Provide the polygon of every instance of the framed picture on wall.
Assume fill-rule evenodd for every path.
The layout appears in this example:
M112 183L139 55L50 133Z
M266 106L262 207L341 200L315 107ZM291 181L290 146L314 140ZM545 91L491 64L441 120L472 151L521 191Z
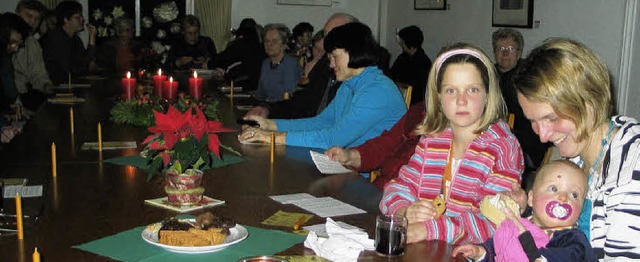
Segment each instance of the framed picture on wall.
M533 24L533 0L493 0L492 19L492 27L509 27L532 28Z
M446 10L446 0L414 0L414 10Z

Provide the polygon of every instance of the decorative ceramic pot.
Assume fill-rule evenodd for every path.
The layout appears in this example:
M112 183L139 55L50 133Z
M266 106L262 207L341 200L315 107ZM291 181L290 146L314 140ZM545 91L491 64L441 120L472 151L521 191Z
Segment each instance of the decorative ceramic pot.
M172 204L179 205L192 205L201 202L205 190L201 185L203 173L201 170L188 169L183 173L179 174L170 171L165 173L165 191L168 197L168 201Z

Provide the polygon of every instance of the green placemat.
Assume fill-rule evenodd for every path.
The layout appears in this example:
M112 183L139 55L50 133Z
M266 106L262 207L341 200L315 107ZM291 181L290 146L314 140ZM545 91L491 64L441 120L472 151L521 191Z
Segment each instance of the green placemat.
M73 247L117 260L126 261L235 261L241 258L249 256L266 255L272 255L303 241L305 237L281 231L245 226L249 232L249 236L244 240L223 250L211 253L199 254L187 254L173 253L147 243L142 239L141 234L145 227L139 227L87 243L75 246Z

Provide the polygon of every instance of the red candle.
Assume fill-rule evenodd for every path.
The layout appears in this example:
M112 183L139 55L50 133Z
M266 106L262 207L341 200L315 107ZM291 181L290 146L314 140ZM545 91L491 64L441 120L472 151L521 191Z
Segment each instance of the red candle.
M154 90L154 94L159 97L163 97L163 84L166 80L166 75L162 75L162 70L160 69L158 69L158 74L153 76Z
M136 80L135 78L131 78L131 74L128 70L126 77L121 80L123 90L122 93L121 98L127 100L135 98Z
M163 91L163 97L168 100L173 100L177 97L178 87L178 83L177 81L173 81L173 77L170 77L169 80L164 82Z
M192 78L189 78L189 85L190 95L192 98L197 100L201 99L203 90L203 80L202 78L198 78L197 73L195 70Z

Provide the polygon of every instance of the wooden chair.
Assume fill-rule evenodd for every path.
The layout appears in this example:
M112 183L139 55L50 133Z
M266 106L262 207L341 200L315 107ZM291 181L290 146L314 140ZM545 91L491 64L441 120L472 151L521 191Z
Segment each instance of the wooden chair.
M379 169L375 170L370 172L370 175L369 179L372 184L380 174L381 170Z
M412 94L412 86L405 83L397 82L396 83L396 84L403 96L407 107L408 108L410 107Z
M512 129L514 128L515 115L513 113L509 113L508 116L508 120L507 122L511 130Z

